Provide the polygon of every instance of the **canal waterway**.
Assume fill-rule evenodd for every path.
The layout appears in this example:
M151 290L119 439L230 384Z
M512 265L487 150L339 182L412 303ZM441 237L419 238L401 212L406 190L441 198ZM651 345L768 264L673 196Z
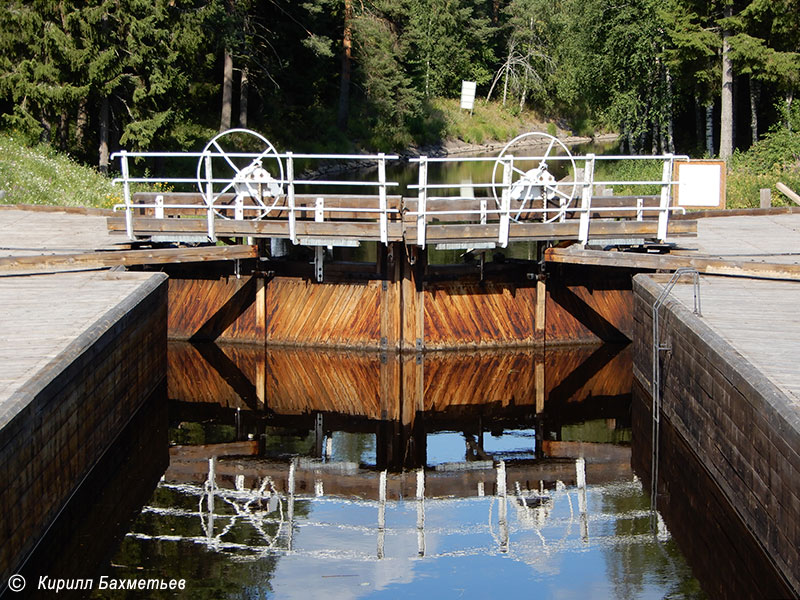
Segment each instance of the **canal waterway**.
M150 399L70 504L23 572L31 582L40 576L124 579L185 579L186 590L164 593L160 597L235 598L485 597L503 591L540 597L691 598L706 596L661 514L651 514L645 485L631 467L636 431L632 428L630 347L606 346L564 349L400 356L170 343L170 370L164 391ZM93 597L120 597L119 591L93 589ZM152 597L151 593L127 592L127 597Z

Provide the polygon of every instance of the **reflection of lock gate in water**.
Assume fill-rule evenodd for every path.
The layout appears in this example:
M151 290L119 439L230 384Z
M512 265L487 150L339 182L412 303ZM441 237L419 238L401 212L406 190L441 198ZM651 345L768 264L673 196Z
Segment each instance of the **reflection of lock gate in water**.
M196 543L216 552L229 554L237 560L254 561L275 553L305 553L304 548L298 548L295 539L298 528L330 526L376 537L377 549L375 555L356 548L349 548L343 557L341 549L333 548L337 556L356 560L385 559L386 533L416 535L418 556L477 555L496 551L515 554L510 534L522 536L527 532L535 533L538 542L519 541L518 557L526 562L536 562L538 553L547 554L568 549L578 550L590 542L590 521L608 521L611 517L600 512L590 514L587 501L586 464L582 458L573 461L575 485L569 486L557 479L551 491L540 482L539 490L524 489L516 479L509 494L507 483L507 467L504 461L488 465L462 464L463 469L495 476L496 494L486 497L487 481L480 481L476 487L474 499L430 498L425 495L426 474L424 468L415 471L416 493L408 502L415 504L417 516L415 528L387 527L387 471L378 473L377 501L326 495L322 479L314 480L313 493L296 493L296 474L302 459L293 459L288 466L286 490L279 493L272 476L264 476L256 488L246 489L244 475L235 476L233 489L219 488L216 473L217 458L208 460L208 478L203 485L161 482L160 486L180 496L197 498L198 511L169 507L146 506L142 514L199 520L202 535L167 535L132 532L127 535L138 539ZM426 550L426 502L433 506L475 501L483 502L487 512L487 525L470 529L477 533L487 533L493 545L432 553ZM314 521L310 513L298 519L295 515L295 505L298 501L311 503L337 501L346 506L377 508L376 526L335 524ZM315 470L355 474L360 470L351 463L315 463ZM632 491L641 492L639 481L635 477L631 482L594 485L590 488L601 493L616 488L632 487ZM449 535L463 535L464 528L455 523L451 528L431 527L437 539ZM600 535L596 541L602 544L631 543L631 539ZM644 509L625 512L625 518L647 520L652 515ZM557 506L568 506L569 517L551 517ZM233 535L242 536L242 524L251 527L247 541L236 541ZM659 517L657 535L662 542L669 536ZM548 539L542 531L563 530L560 537ZM513 523L508 513L509 503L515 510L516 519ZM316 549L311 554L328 555L325 549ZM363 473L374 480L374 471ZM643 534L639 537L651 539L651 534ZM573 503L573 492L578 500ZM536 554L525 554L534 549Z
M261 135L245 130L232 130L215 137L201 153L119 152L124 192L124 220L113 219L108 223L112 231L125 231L131 239L178 240L193 236L198 241L216 241L218 236L268 237L310 247L356 246L362 243L399 241L424 248L428 243L451 248L483 248L506 247L511 241L576 240L586 245L590 238L641 239L664 242L669 234L695 233L687 223L670 222L670 212L684 210L673 205L673 167L689 158L670 155L649 156L571 156L561 141L545 134L529 133L512 140L497 157L482 158L464 157L438 158L423 156L410 160L418 169L418 183L409 186L414 198L391 195L400 185L386 180L387 163L401 158L390 155L340 155L280 153ZM643 159L661 164L662 178L650 181L599 181L594 177L597 161L630 161ZM198 161L196 178L166 178L131 177L129 159L143 157ZM321 166L332 160L339 164L370 165L378 176L369 182L297 177L297 160ZM428 180L429 165L446 162L466 164L480 162L494 165L491 182L434 183ZM132 195L131 184L149 183L198 189L173 193ZM224 148L237 136L244 136L264 149L257 152L238 152ZM643 193L632 196L602 196L609 186L632 186ZM542 153L530 155L524 148L535 136L548 145ZM550 168L561 163L569 165L570 176L558 182ZM344 188L368 191L357 195L339 193ZM169 218L206 215L205 221ZM657 191L646 195L647 186Z

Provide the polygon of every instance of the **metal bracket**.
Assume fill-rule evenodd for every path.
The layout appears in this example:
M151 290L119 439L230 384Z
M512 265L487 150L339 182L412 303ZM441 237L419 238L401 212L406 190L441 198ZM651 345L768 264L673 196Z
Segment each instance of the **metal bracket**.
M422 351L424 348L423 344L423 340L421 338L417 338L416 341L416 350L418 351Z
M320 283L323 282L324 276L324 247L319 246L315 247L314 262L314 267L315 277L316 281Z

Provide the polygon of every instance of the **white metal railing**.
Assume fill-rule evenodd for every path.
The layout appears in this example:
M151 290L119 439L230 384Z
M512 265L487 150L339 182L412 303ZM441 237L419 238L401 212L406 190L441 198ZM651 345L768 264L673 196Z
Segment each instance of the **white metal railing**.
M497 246L506 247L509 241L510 223L518 221L521 214L539 215L544 222L565 221L568 215L579 217L578 241L585 245L589 237L589 225L592 213L628 213L638 221L642 221L645 213L656 213L658 218L657 239L662 242L666 240L670 212L685 212L685 208L672 206L672 188L679 183L671 179L675 160L688 160L688 156L680 156L671 154L650 156L596 155L590 154L583 157L530 155L520 156L507 155L498 157L420 157L411 159L412 163L419 163L418 182L408 187L417 191L417 210L407 210L405 214L416 218L417 244L425 248L428 223L435 218L460 216L467 218L479 216L481 224L486 224L490 215L499 215ZM541 207L534 207L531 202L537 198L526 192L517 207L512 207L512 191L520 185L520 178L514 181L514 172L523 177L529 174L516 165L544 161L565 161L584 164L582 181L546 181L528 180L526 188L552 194L550 200L558 198L560 206L552 207L543 201ZM660 186L659 207L645 207L641 198L629 206L592 207L593 189L601 185ZM600 160L613 161L638 160L659 160L663 163L661 179L648 181L624 180L595 180L595 163ZM431 163L464 163L468 162L495 162L491 182L432 183L428 180ZM481 200L472 195L477 188L492 193L485 198L494 200L492 208L482 202L478 208L455 208L431 209L428 202L437 201L445 205L461 200ZM498 166L502 166L502 180L495 181ZM459 194L442 194L443 191L459 190ZM573 188L569 194L562 192L563 188ZM463 190L468 190L471 195L464 196Z
M380 238L384 244L388 243L388 215L400 213L400 209L388 207L388 189L398 187L399 183L386 181L386 161L400 159L395 155L378 154L364 155L269 153L226 152L220 149L215 151L193 152L135 152L121 151L113 154L112 159L120 159L121 177L113 179L113 183L123 185L123 203L114 206L114 210L126 210L126 234L134 240L133 213L134 209L153 209L157 218L164 218L164 209L184 209L205 210L207 218L207 236L210 241L216 241L215 221L221 210L234 209L234 220L244 220L247 213L256 213L254 218L264 218L274 211L287 213L289 237L294 244L298 244L297 225L298 214L314 213L319 222L320 198L323 204L323 213L377 213ZM346 163L350 161L373 162L377 168L377 179L373 181L354 180L304 179L295 177L295 160L333 160ZM298 206L296 186L304 186L310 189L337 186L377 189L376 207L348 207L324 206L324 196L320 195L314 206ZM164 204L163 197L152 202L132 202L132 184L146 184L177 185L196 184L203 200L203 204ZM197 177L134 177L130 175L130 161L143 158L178 159L198 159ZM266 169L259 175L253 167L265 159L275 161L280 167L280 176L274 179ZM221 159L230 166L232 173L224 177L214 176L212 164L213 159ZM220 198L234 192L234 205L221 205ZM234 163L234 159L250 160L249 164L241 169ZM255 199L255 205L244 204L247 197ZM263 201L266 197L273 201L270 206ZM254 173L255 177L247 178Z
M642 221L647 213L657 216L657 240L666 241L669 216L674 211L686 212L684 208L672 206L673 187L679 183L672 180L674 162L689 158L670 154L651 156L546 156L538 155L486 157L417 157L409 161L418 166L417 183L407 186L416 192L416 205L412 210L405 204L398 208L390 208L387 201L389 190L400 185L386 180L387 161L400 161L397 155L317 154L278 153L272 149L261 153L227 152L214 139L203 152L118 152L111 156L120 160L121 176L113 181L123 185L123 203L115 205L115 210L125 209L127 235L134 239L133 215L135 209L152 209L156 218L164 218L166 209L191 209L204 211L206 215L206 235L210 241L216 241L216 220L232 209L235 220L272 218L273 213L286 220L289 238L294 244L317 245L335 245L334 239L298 238L297 218L312 212L316 222L323 221L325 213L377 214L380 241L389 243L389 216L402 214L416 224L416 245L425 248L428 226L432 221L451 222L477 220L482 224L497 223L496 246L505 247L509 244L511 226L524 214L545 223L564 222L569 218L578 218L577 241L585 245L589 239L592 214L627 213L632 220ZM358 161L357 166L367 162L377 167L375 180L306 179L295 177L296 161L332 160L341 163ZM604 160L622 161L657 160L663 163L661 179L646 181L622 180L596 180L595 163ZM333 206L325 204L325 195L321 191L314 204L298 206L297 186L317 189L343 186L377 190L374 206ZM436 163L495 163L491 182L438 183L429 181L430 165ZM595 186L660 186L658 206L646 207L641 197L624 206L592 206ZM203 203L165 204L162 197L152 202L133 202L132 185L157 183L167 185L196 184ZM197 177L132 177L130 161L143 158L197 160ZM577 173L576 164L583 164L583 176L557 182L548 171L545 162L568 161ZM271 162L277 177L262 167L262 161ZM523 165L539 162L539 169L523 170ZM475 201L470 207L457 206L456 201ZM233 196L233 204L222 204L222 198ZM229 172L220 177L220 166ZM498 169L502 172L499 180L495 181ZM240 168L236 160L248 163ZM248 197L255 201L251 204L244 203Z

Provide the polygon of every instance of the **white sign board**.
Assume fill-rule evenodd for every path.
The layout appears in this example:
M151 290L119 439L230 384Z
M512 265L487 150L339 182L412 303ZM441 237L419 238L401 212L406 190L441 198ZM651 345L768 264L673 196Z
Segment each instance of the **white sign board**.
M677 162L675 166L676 178L678 182L676 202L678 206L689 208L725 208L725 163L721 161L706 161Z
M467 110L473 110L476 91L476 82L462 80L461 103L461 108Z

